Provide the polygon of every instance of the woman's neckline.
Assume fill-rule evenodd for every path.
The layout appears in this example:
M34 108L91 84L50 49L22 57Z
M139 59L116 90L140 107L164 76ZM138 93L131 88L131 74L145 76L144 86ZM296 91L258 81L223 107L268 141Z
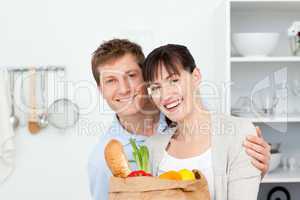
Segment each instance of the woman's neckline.
M204 157L205 157L211 154L211 152L212 148L210 147L205 150L205 151L198 155L194 156L192 156L184 158L178 158L174 156L169 154L165 148L164 151L165 155L166 155L171 158L177 160L181 160L181 161L194 159L198 159Z

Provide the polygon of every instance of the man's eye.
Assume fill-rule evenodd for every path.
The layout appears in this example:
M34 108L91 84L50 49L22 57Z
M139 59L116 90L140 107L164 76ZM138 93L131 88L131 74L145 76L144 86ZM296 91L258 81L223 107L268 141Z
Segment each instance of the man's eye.
M104 82L108 84L110 83L114 83L116 81L113 79L109 79Z
M130 76L131 78L136 76L136 74L132 73L134 74L129 74L129 78Z

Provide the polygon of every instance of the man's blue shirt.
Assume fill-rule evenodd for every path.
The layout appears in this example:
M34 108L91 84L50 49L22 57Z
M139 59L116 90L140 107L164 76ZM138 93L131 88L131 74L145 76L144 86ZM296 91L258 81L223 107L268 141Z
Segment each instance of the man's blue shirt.
M104 149L107 143L112 139L117 139L123 144L125 152L129 161L133 159L131 146L128 139L132 138L136 139L137 144L141 146L147 137L145 136L133 134L130 133L123 128L116 116L115 116L111 126L105 133L101 134L98 144L95 147L90 155L88 163L88 173L89 177L90 191L92 195L92 200L108 200L109 180L112 175L110 170L106 164L104 156ZM160 114L160 118L159 123L157 130L157 134L162 134L167 128L167 124L164 115ZM136 164L132 162L129 162L132 170L136 170Z

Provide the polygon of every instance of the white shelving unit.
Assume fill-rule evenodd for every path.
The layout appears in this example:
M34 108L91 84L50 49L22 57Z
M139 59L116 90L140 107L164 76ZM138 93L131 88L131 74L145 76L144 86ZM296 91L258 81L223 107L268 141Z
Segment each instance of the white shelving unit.
M255 85L271 73L286 68L287 70L287 83L294 79L300 79L300 57L291 56L287 34L287 30L294 21L300 21L300 1L288 1L266 0L262 1L252 0L229 0L224 2L216 9L215 20L215 47L216 51L215 58L215 64L217 67L216 78L221 86L228 86L222 93L222 97L219 102L226 102L221 108L224 113L231 114L231 110L239 97L248 96ZM280 33L280 38L276 49L270 57L243 57L233 54L231 38L232 34L238 32L276 32ZM300 104L300 97L289 96L288 106L290 107L285 116L261 117L247 116L252 122L259 123L300 123L300 110L296 110ZM293 172L286 171L279 168L266 175L262 182L265 183L290 182L300 182L300 168ZM240 88L238 91L236 85Z
M293 171L285 170L281 168L274 169L276 170L269 172L271 173L266 174L262 181L262 183L276 183L274 182L281 183L299 183L300 181L300 169L295 170Z
M249 63L262 62L266 63L267 62L271 62L275 63L282 62L288 63L291 62L299 62L300 64L300 57L290 57L286 56L288 57L231 57L230 60L233 63Z
M268 117L264 117L248 118L254 123L271 123L269 122L278 123L298 123L300 120L299 114L288 114L290 115L282 116Z
M298 123L300 120L300 118L299 117L287 118L276 117L274 118L269 118L265 117L267 118L250 118L250 120L254 123Z

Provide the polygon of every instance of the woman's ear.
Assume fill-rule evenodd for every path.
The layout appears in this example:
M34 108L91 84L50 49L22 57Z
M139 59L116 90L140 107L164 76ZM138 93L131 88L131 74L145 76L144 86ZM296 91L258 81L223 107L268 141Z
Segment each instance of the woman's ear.
M195 67L192 73L193 80L193 84L194 82L195 86L198 86L200 84L202 77L200 70L201 69L199 69L196 67Z

